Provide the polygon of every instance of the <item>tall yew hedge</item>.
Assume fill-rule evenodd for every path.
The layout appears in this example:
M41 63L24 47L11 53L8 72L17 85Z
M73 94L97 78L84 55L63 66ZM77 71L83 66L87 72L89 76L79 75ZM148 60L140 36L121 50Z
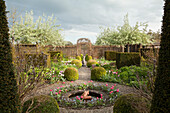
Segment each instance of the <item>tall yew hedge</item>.
M165 0L164 12L162 28L161 41L160 46L159 57L157 74L155 82L155 87L152 102L151 109L151 113L166 113L170 112L170 77L170 0Z
M11 51L9 39L9 29L7 24L8 24L6 16L6 9L5 2L4 0L0 0L0 104L0 113L18 113L19 111L19 101L17 92L18 90L13 68L12 60L12 56Z

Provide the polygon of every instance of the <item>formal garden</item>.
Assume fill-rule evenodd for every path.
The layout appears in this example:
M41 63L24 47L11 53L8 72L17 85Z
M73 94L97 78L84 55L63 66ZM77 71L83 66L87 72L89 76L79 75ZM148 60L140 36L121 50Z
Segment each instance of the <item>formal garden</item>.
M0 106L0 112L3 113L82 113L143 113L168 112L168 100L169 76L169 72L167 68L169 68L169 49L168 38L169 23L163 22L163 30L167 28L168 30L163 32L162 36L167 37L161 39L161 44L159 45L150 44L153 39L145 33L138 30L134 31L134 36L138 36L139 40L137 42L129 37L129 41L116 39L117 36L124 37L126 31L133 29L131 32L141 26L137 24L134 28L126 23L117 31L106 29L98 37L95 45L91 44L90 39L82 38L78 40L76 45L62 46L65 43L57 30L54 34L49 26L53 24L52 18L48 18L47 24L44 20L44 24L37 24L38 28L36 29L26 25L25 28L20 29L23 25L16 24L13 30L8 33L9 29L7 24L5 6L5 2L0 0L0 27L0 40L1 43L0 48L0 70L1 96L0 100L2 103ZM165 11L167 11L164 16L169 19L169 3L165 0ZM54 37L48 42L44 37L53 37L54 35L60 37L54 41ZM40 37L35 40L31 37L33 33ZM44 25L49 25L48 28L41 31ZM26 23L33 23L29 18ZM126 15L124 20L128 20L128 16ZM29 35L23 35L27 31ZM27 18L32 16L28 14ZM41 33L47 31L47 33ZM60 41L56 44L59 39ZM26 37L22 39L21 37Z

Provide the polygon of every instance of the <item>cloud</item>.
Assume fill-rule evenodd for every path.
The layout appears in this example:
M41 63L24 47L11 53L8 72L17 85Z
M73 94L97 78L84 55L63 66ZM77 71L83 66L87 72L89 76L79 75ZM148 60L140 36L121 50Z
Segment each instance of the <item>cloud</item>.
M65 31L66 36L70 37L75 38L74 36L80 36L78 35L82 33L86 33L87 34L82 36L91 37L95 37L96 34L100 32L99 26L103 26L105 27L121 25L123 24L123 18L128 12L129 16L129 20L131 25L134 25L137 21L140 22L148 22L149 26L149 28L154 30L155 31L159 29L161 29L161 23L163 12L163 3L165 3L161 0L6 0L8 11L11 7L15 7L19 9L19 11L23 14L27 11L34 10L35 17L42 16L43 12L47 15L55 14L53 15L57 17L57 18L62 27ZM71 33L75 34L73 36Z

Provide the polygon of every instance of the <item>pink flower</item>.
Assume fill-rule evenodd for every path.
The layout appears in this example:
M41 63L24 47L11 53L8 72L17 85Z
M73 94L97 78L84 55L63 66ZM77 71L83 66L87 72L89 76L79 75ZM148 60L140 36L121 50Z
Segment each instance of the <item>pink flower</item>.
M115 73L118 74L118 72Z
M67 89L64 90L67 91Z
M54 76L55 75L51 76L54 77Z
M57 91L55 94L58 95Z
M113 87L109 88L111 89L115 88Z
M58 93L61 94L61 92Z
M116 84L113 85L116 86Z
M118 77L120 76L119 74Z
M62 87L64 86L59 86Z
M59 87L56 88L59 89Z
M116 92L119 92L119 89L117 89Z
M65 84L65 82L62 83Z
M73 81L70 82L73 83Z
M50 91L53 91L51 88Z
M98 96L97 99L99 99Z
M80 98L76 98L79 100L80 100Z
M101 99L103 98L102 96Z
M93 82L92 79L91 82Z
M108 86L108 84L105 85Z
M113 74L116 74L116 72L113 72Z
M104 95L100 94L102 98L102 96Z
M112 91L108 93L110 93L110 94L114 92Z
M86 85L86 83L83 84Z
M58 91L61 92L61 90Z
M83 99L83 96L80 97Z

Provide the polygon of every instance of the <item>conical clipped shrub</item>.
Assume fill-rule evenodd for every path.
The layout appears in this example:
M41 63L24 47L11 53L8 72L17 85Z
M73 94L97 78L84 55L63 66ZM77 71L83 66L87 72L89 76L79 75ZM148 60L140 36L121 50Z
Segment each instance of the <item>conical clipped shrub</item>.
M81 68L82 66L82 62L80 60L76 59L72 61L71 64L75 64L77 68Z
M162 32L161 37L161 41L160 45L158 65L156 78L155 83L155 87L154 91L152 104L151 109L151 113L168 113L170 110L170 75L170 0L165 0L164 12L163 21Z
M91 67L93 65L99 64L95 61L97 60L92 60L92 59L87 62L87 67Z
M0 88L0 103L1 101L0 108L0 113L18 113L19 111L19 97L17 93L18 89L17 87L17 83L15 78L13 65L12 62L12 57L10 44L9 39L9 33L8 35L9 29L7 25L6 13L5 8L6 10L5 2L4 0L0 0Z
M105 76L106 72L106 70L102 67L96 67L92 69L91 72L91 79L94 80L100 80L102 76Z
M71 67L67 68L64 72L64 76L66 79L66 80L70 81L74 81L79 79L78 69L77 71L77 69L73 67Z
M149 113L150 107L150 101L147 99L141 96L134 94L126 94L121 96L115 101L113 111L115 113Z
M29 113L59 113L59 107L57 102L55 98L45 95L39 95L41 96L36 96L30 99L24 103L23 109L22 113L26 113L27 110ZM30 110L29 108L30 106Z

